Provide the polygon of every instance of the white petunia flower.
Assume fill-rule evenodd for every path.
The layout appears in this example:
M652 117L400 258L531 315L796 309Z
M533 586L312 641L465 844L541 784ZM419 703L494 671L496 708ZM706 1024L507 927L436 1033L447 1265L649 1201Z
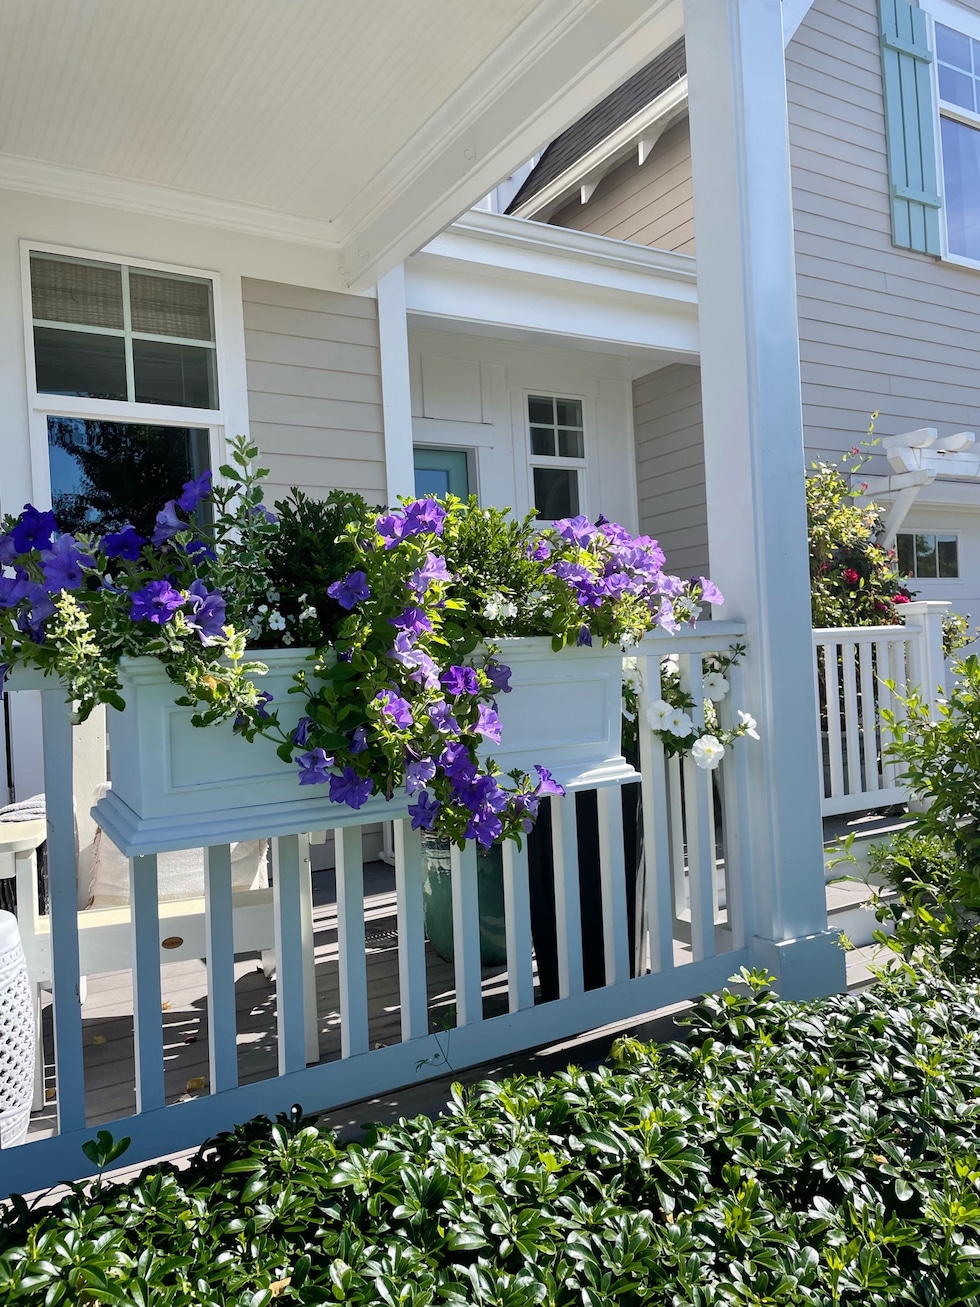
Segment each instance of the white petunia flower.
M496 602L491 600L487 602L483 610L483 615L490 620L496 620L500 615L500 605Z
M269 630L284 630L286 625L285 617L277 610L270 614L268 621Z
M282 639L283 643L290 646L293 642L293 636L287 632L283 634Z
M680 708L673 708L666 721L666 729L671 733L679 737L685 737L693 732L693 719Z
M500 606L500 613L503 618L508 619L516 618L518 611L517 606L512 603L505 603Z
M692 747L691 754L697 766L706 771L714 770L725 755L725 748L715 736L706 735L699 738Z
M273 602L279 602L281 597L278 591L274 590L268 590L266 593L268 599Z
M730 688L728 681L721 672L708 672L702 678L702 688L704 697L714 702L718 702L724 699Z
M647 718L650 728L654 731L664 731L668 729L667 720L674 711L673 706L665 700L661 699L649 704L647 710Z
M751 715L738 709L739 725L744 728L744 733L751 738L758 740L760 739L757 729L757 722Z

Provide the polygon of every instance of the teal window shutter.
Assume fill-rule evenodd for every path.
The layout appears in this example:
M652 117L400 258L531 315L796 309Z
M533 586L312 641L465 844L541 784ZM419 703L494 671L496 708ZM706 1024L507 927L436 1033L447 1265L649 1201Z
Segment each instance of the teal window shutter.
M907 0L879 0L879 9L887 147L889 164L893 243L897 246L937 256L941 254L939 216L943 201L939 192L935 127L936 109L929 66L932 60L925 13Z

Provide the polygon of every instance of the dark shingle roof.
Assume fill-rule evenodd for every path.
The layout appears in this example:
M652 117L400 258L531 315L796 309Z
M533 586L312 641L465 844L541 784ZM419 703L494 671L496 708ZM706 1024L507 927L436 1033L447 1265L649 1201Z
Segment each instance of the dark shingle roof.
M507 212L511 213L559 176L624 123L649 104L686 73L685 41L681 38L589 111L548 146L508 207Z

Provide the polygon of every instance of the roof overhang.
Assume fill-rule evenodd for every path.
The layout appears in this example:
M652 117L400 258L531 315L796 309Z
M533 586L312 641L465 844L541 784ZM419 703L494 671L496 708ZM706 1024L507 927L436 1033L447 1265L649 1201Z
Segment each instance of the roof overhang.
M681 34L682 0L494 0L493 5L462 5L456 0L416 0L411 6L383 0L289 0L158 0L153 6L114 0L4 0L0 4L0 181L16 188L307 243L332 252L338 287L364 288L420 247L535 152Z
M413 323L630 356L640 374L671 362L697 361L699 347L695 258L502 215L474 211L464 216L406 263L406 305Z

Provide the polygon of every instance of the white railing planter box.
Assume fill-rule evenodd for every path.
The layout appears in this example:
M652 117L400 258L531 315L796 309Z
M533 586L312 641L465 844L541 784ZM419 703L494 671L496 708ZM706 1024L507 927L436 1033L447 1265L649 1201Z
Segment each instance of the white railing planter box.
M157 658L124 658L119 668L127 709L107 711L112 789L93 809L93 817L126 856L264 837L270 833L298 833L403 816L406 803L375 796L358 811L330 801L327 786L300 787L296 768L281 761L273 741L260 737L251 742L234 733L231 722L199 728L191 724L195 710L173 702L180 692ZM303 713L304 696L288 694L294 677L312 653L310 649L257 651L256 655L270 668L259 684L270 693L284 731L291 733Z
M547 767L565 788L582 788L637 779L637 774L622 755L622 653L619 646L569 647L555 653L548 637L497 639L499 661L512 669L511 692L497 697L497 709L502 725L502 744L487 746L483 754L493 759L505 773L516 767L532 773L535 763Z

